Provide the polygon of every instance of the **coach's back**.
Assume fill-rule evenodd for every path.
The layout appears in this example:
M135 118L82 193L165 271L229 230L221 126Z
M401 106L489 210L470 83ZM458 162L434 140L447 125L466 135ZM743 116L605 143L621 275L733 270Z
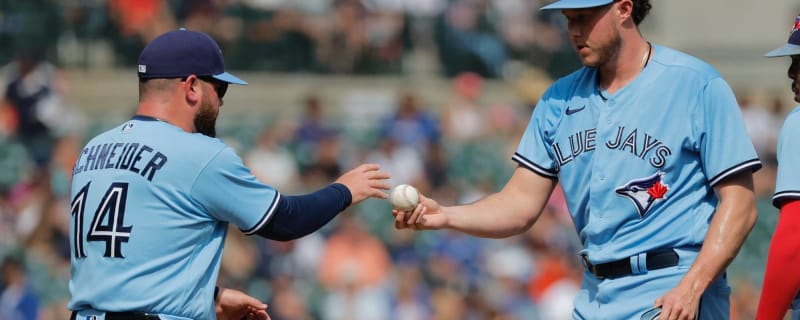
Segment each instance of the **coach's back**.
M279 197L277 191L257 181L243 164L234 151L219 140L197 133L192 134L170 124L151 117L136 116L129 121L92 139L82 151L74 167L71 194L71 271L69 310L92 309L108 311L141 311L194 319L211 319L215 317L213 297L228 222L233 222L246 233L256 229L267 221Z

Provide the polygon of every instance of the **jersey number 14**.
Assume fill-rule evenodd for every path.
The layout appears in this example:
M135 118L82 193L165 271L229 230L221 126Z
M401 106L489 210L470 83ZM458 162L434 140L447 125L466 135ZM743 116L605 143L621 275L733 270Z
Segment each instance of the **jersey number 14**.
M124 258L121 248L123 242L127 243L130 237L132 226L124 226L125 209L128 190L128 183L118 182L112 184L106 191L94 213L91 225L86 237L86 241L105 242L105 257L118 258ZM83 219L85 213L87 197L91 183L87 183L75 196L71 203L71 214L73 218L74 254L76 258L85 258L83 230L84 226Z

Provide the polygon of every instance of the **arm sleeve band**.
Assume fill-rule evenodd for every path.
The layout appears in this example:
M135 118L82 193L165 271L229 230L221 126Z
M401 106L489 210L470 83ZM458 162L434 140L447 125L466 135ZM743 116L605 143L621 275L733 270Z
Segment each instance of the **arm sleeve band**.
M276 210L269 222L257 231L258 235L272 240L287 241L300 238L317 230L326 224L352 203L352 196L348 188L342 184L335 183L313 193L299 196L285 196L280 199Z
M796 232L800 229L800 200L795 200L786 204L781 208L779 220L769 248L765 276L756 319L783 319L784 315L800 289L800 272L796 272L800 266L800 232Z

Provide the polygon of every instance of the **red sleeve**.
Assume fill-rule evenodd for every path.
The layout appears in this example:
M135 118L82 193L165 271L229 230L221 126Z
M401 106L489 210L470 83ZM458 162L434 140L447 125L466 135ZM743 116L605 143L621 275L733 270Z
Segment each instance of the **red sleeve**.
M777 226L771 241L767 260L765 276L757 312L756 319L761 320L783 319L793 299L800 290L800 248L800 200L794 200L782 206Z

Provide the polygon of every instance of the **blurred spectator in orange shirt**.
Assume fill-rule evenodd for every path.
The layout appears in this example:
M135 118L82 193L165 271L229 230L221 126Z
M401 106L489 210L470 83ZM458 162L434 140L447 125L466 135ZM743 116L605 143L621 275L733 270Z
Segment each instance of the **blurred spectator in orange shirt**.
M365 320L378 319L390 313L391 298L387 280L392 272L392 264L385 244L378 238L369 233L355 215L345 213L339 217L339 228L328 239L318 269L318 274L320 282L329 292L324 301L322 309L323 319L350 320Z
M158 35L175 28L175 19L165 0L109 0L108 4L110 16L116 23L123 36L130 37L136 36L140 37L143 43L147 43Z

